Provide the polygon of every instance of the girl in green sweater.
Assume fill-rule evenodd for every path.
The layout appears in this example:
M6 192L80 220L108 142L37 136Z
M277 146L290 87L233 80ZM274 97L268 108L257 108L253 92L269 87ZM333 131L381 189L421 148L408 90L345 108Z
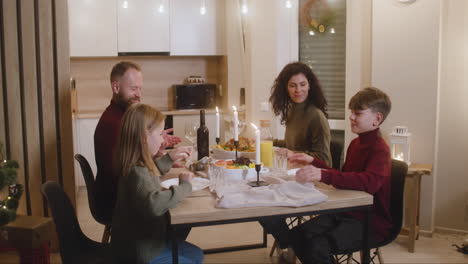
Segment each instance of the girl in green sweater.
M192 188L191 181L194 174L187 172L179 174L179 185L163 191L160 184L160 172L153 160L163 142L164 116L161 112L147 105L141 104L131 105L123 117L120 129L120 138L117 149L118 172L120 175L116 206L114 210L111 245L114 259L114 263L172 263L171 244L167 239L168 235L168 209L173 208L191 192ZM201 249L184 241L179 241L179 262L184 263L203 263L203 254ZM177 160L189 155L189 151L184 152L180 151L173 157Z

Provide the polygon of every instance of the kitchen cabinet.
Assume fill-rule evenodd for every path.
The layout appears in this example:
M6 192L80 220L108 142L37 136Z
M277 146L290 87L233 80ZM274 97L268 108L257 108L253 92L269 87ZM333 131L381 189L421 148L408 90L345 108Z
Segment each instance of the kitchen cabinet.
M155 0L117 0L117 10L118 46L118 53L146 52L170 52L169 12L170 8L169 4L173 1ZM161 5L163 5L163 10L159 10Z
M117 56L117 24L116 19L117 13L116 0L101 0L97 1L89 0L68 0L69 18L69 29L70 51L70 56L74 57L79 56L87 57L94 56Z
M188 123L195 122L199 127L200 121L199 113L191 115L173 115L173 121L174 135L180 137L183 141L177 146L191 146L192 144L185 136L185 124ZM209 142L210 146L216 143L215 141L216 127L216 116L213 112L212 114L205 113L205 123L209 130Z
M76 118L73 123L74 127L74 154L78 153L84 156L88 161L95 176L97 172L97 168L95 160L94 147L94 134L99 118ZM85 186L84 178L83 177L80 166L76 162L75 167L75 186Z
M171 0L170 27L170 38L171 44L170 55L198 55L202 56L217 55L224 55L224 36L225 0L206 0L202 1L186 0ZM203 16L200 10L204 2L206 12Z

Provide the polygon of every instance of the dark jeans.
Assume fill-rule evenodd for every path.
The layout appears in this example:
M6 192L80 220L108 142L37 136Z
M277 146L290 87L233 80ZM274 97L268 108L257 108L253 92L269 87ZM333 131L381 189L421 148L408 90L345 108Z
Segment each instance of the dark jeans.
M286 223L286 218L267 218L259 221L259 222L263 227L266 232L267 233L272 235L275 239L279 245L279 247L283 249L288 247L290 244L289 233L290 231L287 224Z
M296 255L304 264L311 263L333 263L332 255L345 252L349 250L360 249L362 240L362 222L353 218L344 217L337 214L328 214L315 217L301 225L297 226L291 230L289 238Z

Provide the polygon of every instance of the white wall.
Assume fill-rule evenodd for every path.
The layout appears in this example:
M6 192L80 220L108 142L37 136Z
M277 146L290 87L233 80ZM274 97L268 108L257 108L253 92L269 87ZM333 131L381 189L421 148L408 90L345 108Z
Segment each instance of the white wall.
M435 223L436 227L455 229L468 231L468 142L467 138L468 132L468 81L467 77L468 73L468 1L462 0L450 0L444 2L443 10L441 54L441 74L439 104L440 104L438 138L438 148L436 152L437 165L435 169L438 176L436 182L436 204Z
M373 4L372 37L372 84L388 93L392 101L392 111L382 128L382 132L387 135L393 126L400 125L406 125L412 134L411 151L411 158L413 162L434 164L437 103L439 48L439 29L441 0L420 0L410 4L401 4L396 1L382 0L374 0ZM434 201L434 182L436 172L429 176L424 176L422 182L420 221L421 229L432 230L433 224L432 220Z

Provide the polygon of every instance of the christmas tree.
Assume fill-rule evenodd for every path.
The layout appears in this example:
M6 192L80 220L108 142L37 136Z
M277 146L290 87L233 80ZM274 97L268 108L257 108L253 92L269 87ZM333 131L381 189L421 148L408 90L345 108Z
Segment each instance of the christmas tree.
M16 211L18 207L21 196L23 192L23 187L21 184L17 184L17 170L19 167L18 162L13 160L8 160L4 154L3 149L3 145L0 141L0 227L12 221L16 218Z

